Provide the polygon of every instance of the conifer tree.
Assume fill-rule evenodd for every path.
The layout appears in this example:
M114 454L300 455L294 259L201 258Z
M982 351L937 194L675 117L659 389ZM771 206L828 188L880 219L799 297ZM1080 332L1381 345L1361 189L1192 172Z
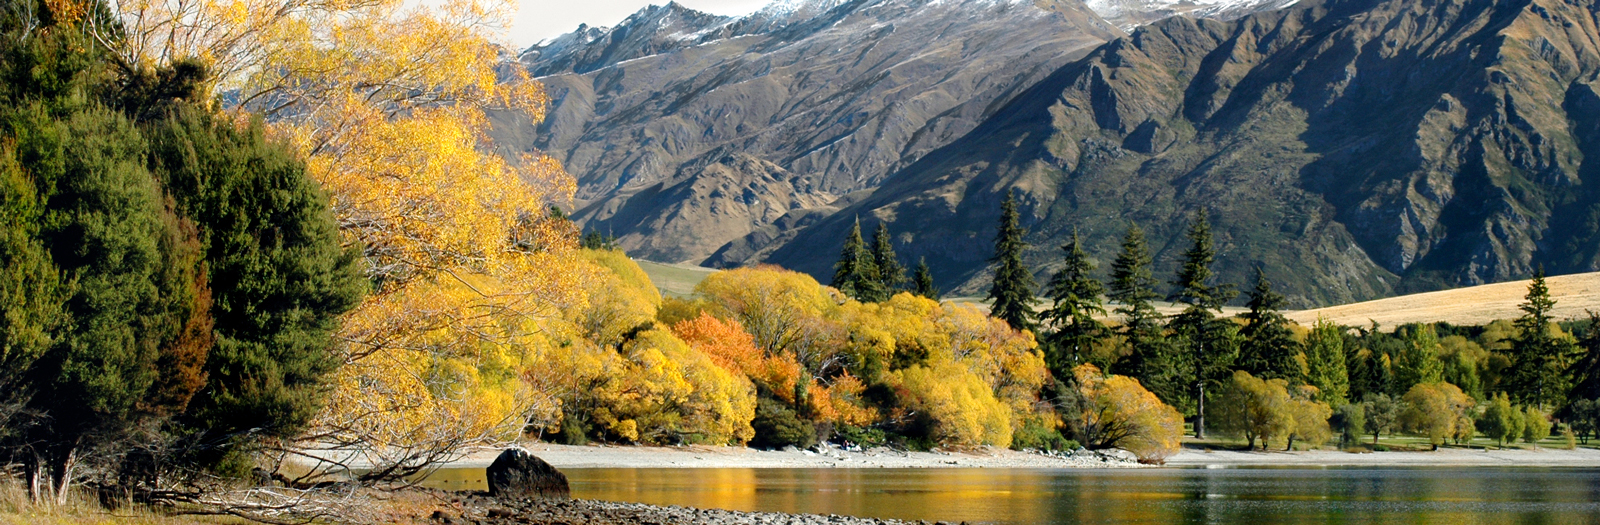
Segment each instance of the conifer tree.
M1036 284L1032 275L1022 262L1022 253L1027 246L1023 239L1025 232L1021 227L1014 192L1008 190L1007 195L1002 204L1000 221L996 239L995 253L991 261L994 265L994 281L988 297L993 302L991 316L1005 321L1013 328L1020 331L1035 329L1033 306L1037 301L1034 294Z
M1393 370L1394 390L1405 393L1418 384L1439 382L1443 380L1444 364L1439 357L1440 346L1437 332L1433 326L1428 324L1418 324L1404 327L1404 336L1398 351L1393 357ZM1397 336L1402 334L1397 330Z
M1600 313L1591 311L1587 332L1578 345L1578 359L1571 368L1569 380L1574 385L1567 399L1574 400L1593 400L1600 399Z
M902 288L906 284L905 267L900 263L893 247L893 242L886 223L880 222L874 232L872 251L873 260L879 274L879 285L884 291L886 299Z
M1240 332L1242 341L1237 367L1258 377L1287 380L1292 383L1304 382L1304 374L1296 357L1299 345L1294 341L1286 319L1281 312L1284 297L1272 290L1271 283L1267 278L1263 269L1258 267L1255 273L1255 285L1248 295L1248 311L1240 316L1247 322Z
M913 293L919 296L930 299L938 300L942 294L935 285L933 277L924 257L919 262L913 274L914 288Z
M852 227L841 251L840 258L836 264L832 285L846 295L863 302L881 302L884 292L881 288L881 279L873 255L866 245L861 233L859 220Z
M1185 365L1177 372L1193 397L1196 417L1194 426L1197 437L1204 437L1206 385L1224 379L1236 352L1235 338L1236 330L1234 323L1218 320L1215 314L1236 295L1231 286L1210 284L1215 253L1207 213L1202 209L1196 215L1187 234L1192 246L1186 251L1176 279L1173 283L1177 287L1167 300L1186 305L1185 310L1171 320L1169 327L1179 339L1183 351L1179 360Z
M1103 284L1092 276L1095 266L1083 250L1078 232L1074 230L1071 240L1061 248L1065 253L1065 265L1053 275L1046 288L1045 296L1053 301L1052 307L1041 314L1041 321L1053 330L1046 337L1046 361L1057 378L1069 377L1070 370L1082 362L1094 343L1104 335L1104 327L1094 316L1106 314L1102 298L1105 292Z
M1158 296L1153 288L1155 283L1151 268L1151 259L1142 229L1131 224L1118 255L1111 266L1111 280L1106 298L1119 305L1112 311L1123 319L1122 332L1132 350L1130 354L1114 364L1115 373L1134 377L1160 395L1157 389L1165 360L1166 342L1159 321L1160 317L1152 303ZM1171 404L1170 394L1162 399Z
M1517 332L1510 342L1512 365L1507 378L1508 390L1514 400L1521 404L1537 406L1542 410L1548 407L1561 405L1567 392L1565 375L1572 351L1571 343L1551 333L1552 314L1555 302L1551 297L1541 268L1533 278L1523 304L1519 307L1525 314L1514 322Z

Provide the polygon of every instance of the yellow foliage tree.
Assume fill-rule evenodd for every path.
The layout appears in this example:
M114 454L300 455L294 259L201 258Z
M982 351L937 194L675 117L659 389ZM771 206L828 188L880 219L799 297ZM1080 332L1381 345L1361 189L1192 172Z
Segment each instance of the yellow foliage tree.
M996 398L988 384L968 368L957 363L947 361L932 364L932 367L914 366L890 373L899 384L903 385L907 394L901 402L931 420L933 427L932 438L949 445L964 446L992 445L1002 447L1009 446L1012 438L1012 409Z
M1399 419L1402 429L1428 438L1435 448L1448 440L1464 434L1470 438L1475 418L1471 415L1477 403L1454 385L1441 382L1429 383L1420 383L1412 387L1403 397L1406 407Z
M1093 364L1082 364L1073 370L1080 401L1069 408L1078 412L1067 415L1085 445L1095 448L1117 447L1127 450L1146 460L1159 461L1178 451L1183 431L1183 416L1174 408L1162 402L1135 379L1119 375L1106 376Z

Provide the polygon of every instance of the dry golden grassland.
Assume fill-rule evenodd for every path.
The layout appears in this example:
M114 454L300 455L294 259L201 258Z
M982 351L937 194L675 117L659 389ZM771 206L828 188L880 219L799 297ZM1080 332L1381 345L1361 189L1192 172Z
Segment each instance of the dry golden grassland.
M686 297L693 294L695 286L717 270L685 264L673 264L652 262L639 259L633 260L648 275L655 286L662 291L663 295L674 297Z
M117 510L108 510L87 494L75 492L66 505L35 505L30 502L22 485L11 480L0 478L0 525L202 525L243 524L251 522L232 517L208 516L182 516L138 506L130 506Z
M1516 281L1397 297L1312 310L1289 312L1285 316L1303 325L1309 325L1322 316L1338 324L1354 326L1368 325L1374 320L1387 328L1413 322L1445 322L1458 325L1482 325L1500 319L1514 319L1523 314L1518 307L1524 300L1530 281ZM1600 311L1600 272L1549 277L1546 281L1552 297L1556 302L1554 317L1559 320L1587 318L1586 310Z

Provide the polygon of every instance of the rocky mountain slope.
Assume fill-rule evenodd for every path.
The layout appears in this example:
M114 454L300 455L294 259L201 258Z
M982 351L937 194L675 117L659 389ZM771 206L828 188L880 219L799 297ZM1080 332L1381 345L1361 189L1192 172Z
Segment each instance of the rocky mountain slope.
M764 259L826 276L844 229L855 219L888 221L909 261L924 256L947 286L962 291L980 291L999 203L1006 189L1017 189L1033 249L1026 258L1047 276L1064 237L1079 228L1104 268L1130 221L1147 228L1158 256L1158 272L1170 274L1183 247L1182 230L1189 215L1203 207L1213 213L1222 279L1242 283L1254 265L1263 265L1299 307L1523 277L1542 265L1554 274L1600 269L1600 14L1596 0L1307 0L1284 10L1258 13L1233 22L1172 18L1145 26L1056 71L1011 101L967 135L898 171L873 192L809 227Z
M845 195L873 188L890 172L970 131L1000 103L1091 48L1122 33L1075 0L799 0L777 3L747 18L707 16L674 3L645 9L612 29L585 28L530 49L523 58L556 99L545 122L535 129L514 121L501 122L498 143L542 150L558 158L579 180L577 219L590 229L613 232L630 254L655 260L700 263L726 243L766 227L792 233L794 224L835 211Z

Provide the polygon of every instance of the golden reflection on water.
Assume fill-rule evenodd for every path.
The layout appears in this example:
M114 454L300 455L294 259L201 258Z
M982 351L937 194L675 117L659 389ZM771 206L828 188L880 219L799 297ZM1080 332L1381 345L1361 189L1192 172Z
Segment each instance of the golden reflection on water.
M1138 470L963 469L568 469L574 495L579 498L752 511L801 512L934 521L1017 524L1050 523L1073 524L1188 523L1265 525L1274 523L1487 525L1506 523L1549 524L1600 524L1600 471L1513 469L1160 469ZM482 469L450 469L432 475L426 485L456 490L485 490Z

